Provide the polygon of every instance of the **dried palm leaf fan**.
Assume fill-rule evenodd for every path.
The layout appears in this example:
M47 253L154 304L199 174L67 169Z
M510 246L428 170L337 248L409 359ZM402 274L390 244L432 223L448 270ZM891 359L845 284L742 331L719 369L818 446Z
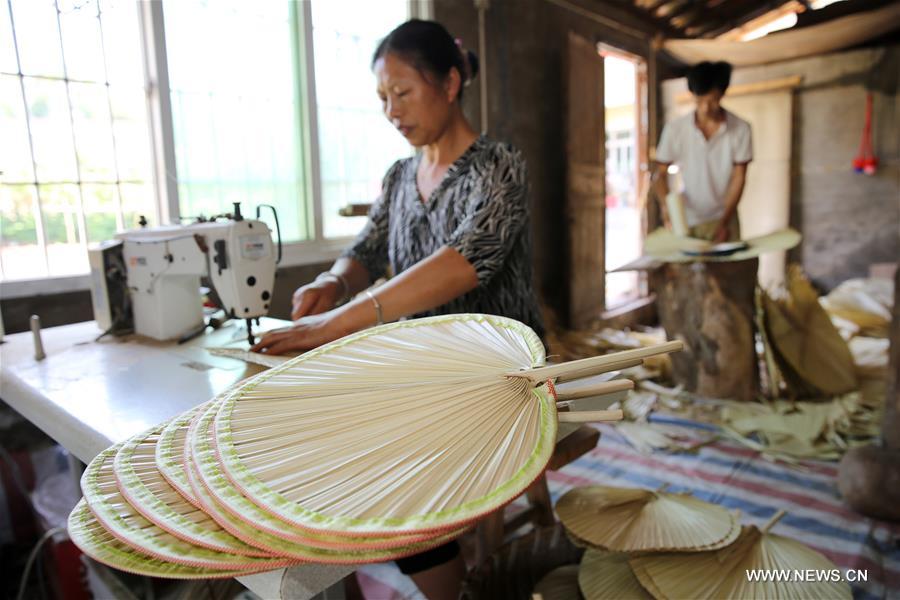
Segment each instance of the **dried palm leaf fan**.
M297 561L280 557L255 557L219 551L194 545L176 537L147 520L124 499L118 489L113 471L113 460L122 444L118 444L100 453L87 467L82 477L81 484L86 504L101 525L116 538L141 553L166 562L204 569L235 571L261 571L289 565Z
M620 552L681 551L693 551L721 548L733 542L741 531L735 515L723 508L697 499L688 494L667 493L662 489L655 491L650 490L601 486L574 488L560 498L556 505L556 511L562 523L575 538L592 546Z
M164 479L157 465L155 454L161 431L167 425L161 425L148 433L137 436L123 443L114 457L113 470L118 488L125 500L130 504L145 518L176 537L195 545L219 551L248 556L272 556L268 552L242 542L227 532L207 514L186 499Z
M379 562L417 553L455 538L464 533L465 527L436 535L349 537L298 529L269 514L242 496L219 470L215 454L209 437L201 435L201 431L211 432L212 420L219 406L214 404L194 421L189 432L185 464L190 466L188 477L194 492L203 509L227 530L240 539L277 555L315 562L342 564Z
M184 462L185 458L185 447L188 428L192 420L208 408L211 403L205 403L181 414L174 418L164 425L156 445L155 456L156 465L164 479L180 494L191 503L199 507L199 503L192 490Z
M578 565L567 565L557 568L551 571L540 580L535 587L532 594L532 600L577 600L580 596L578 581Z
M628 563L628 555L624 553L609 552L604 550L590 549L584 553L578 572L578 584L581 592L586 600L649 600L653 597L642 587Z
M125 544L115 537L94 517L83 498L69 515L67 528L71 540L84 554L101 563L132 574L179 579L202 579L234 577L249 574L257 571L239 570L218 570L194 567L163 561L137 551Z
M301 529L351 536L385 536L446 531L463 526L513 500L542 473L553 450L558 417L550 381L587 376L641 362L643 357L681 348L678 342L544 368L544 349L537 335L522 323L501 317L463 314L404 321L362 331L307 353L261 374L223 400L215 419L214 440L222 472L241 494L268 513ZM561 419L595 420L612 416L607 410L560 414ZM226 506L231 498L210 487L217 501ZM237 512L255 526L267 524Z
M744 526L740 536L731 546L717 550L691 554L671 553L644 556L631 558L629 563L641 585L657 599L692 598L698 600L711 600L721 598L812 598L847 599L853 597L847 582L823 581L749 581L748 570L788 570L792 572L810 569L822 572L838 573L836 565L821 554L797 541L769 532L770 528L785 514L781 510L761 529L754 526Z

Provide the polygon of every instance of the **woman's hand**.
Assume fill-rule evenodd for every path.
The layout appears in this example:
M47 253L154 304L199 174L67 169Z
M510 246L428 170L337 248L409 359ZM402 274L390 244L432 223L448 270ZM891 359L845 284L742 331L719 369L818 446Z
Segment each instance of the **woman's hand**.
M306 316L324 313L334 308L341 294L341 284L333 278L324 278L312 282L297 289L294 293L292 299L292 308L291 317L293 321Z
M275 355L293 351L304 351L312 349L342 337L344 333L339 327L335 312L322 314L307 316L295 322L293 326L289 328L268 333L263 336L259 342L252 347L251 351Z

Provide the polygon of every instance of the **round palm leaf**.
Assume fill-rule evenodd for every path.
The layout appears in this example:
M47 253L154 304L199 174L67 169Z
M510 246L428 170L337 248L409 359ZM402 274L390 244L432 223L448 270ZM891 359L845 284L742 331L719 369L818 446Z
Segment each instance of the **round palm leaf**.
M232 554L194 545L176 537L146 519L127 502L119 491L113 469L114 457L122 444L117 444L100 453L87 467L82 476L81 485L85 501L98 522L115 537L140 552L163 561L199 568L219 570L262 570L278 568L297 562L281 557L257 557Z
M534 588L532 598L539 596L541 600L577 600L580 596L578 580L578 565L566 565L555 569L550 572L541 579Z
M702 501L689 495L639 489L598 486L572 489L557 501L556 510L562 523L574 537L592 546L620 552L677 551L693 551L719 548L730 544L739 534L740 528L734 515L722 507Z
M579 587L586 600L649 600L653 597L642 587L628 563L628 555L624 553L617 553L593 549L588 549L582 559L577 578Z
M101 563L120 570L139 575L180 579L193 579L230 578L256 572L247 570L219 570L195 567L163 561L140 552L114 537L94 516L82 498L69 515L67 526L70 539L84 554Z
M537 388L526 378L506 374L543 365L545 351L537 335L520 322L496 316L463 314L404 321L365 330L309 352L261 374L224 399L216 418L215 436L223 473L253 503L298 528L355 536L447 531L471 522L513 500L543 472L553 450L557 424L555 403L545 388Z
M852 595L848 583L840 581L749 581L748 570L783 570L792 572L810 569L821 572L839 573L836 566L823 555L792 539L762 531L754 526L745 526L737 540L730 546L722 549L691 554L671 553L634 557L629 562L639 582L657 599L670 599L691 598L697 600L712 600L722 598L850 599Z
M157 443L155 453L155 461L160 473L170 486L189 502L199 507L199 503L195 497L189 482L184 461L188 427L193 419L199 416L211 403L207 402L177 416L164 425Z
M205 413L193 421L188 436L189 441L185 463L188 467L188 479L194 494L206 513L237 538L277 555L316 563L349 564L381 562L415 554L447 542L464 533L465 528L454 530L438 536L417 536L412 544L405 535L394 538L350 538L293 529L287 524L274 517L242 496L219 471L212 445L206 437L196 434L196 430L210 430L217 406L213 404ZM230 504L228 509L218 498L223 498ZM217 495L210 493L214 488Z
M145 518L171 534L192 544L220 551L249 556L271 556L268 552L242 542L227 532L214 520L194 504L188 501L163 478L156 463L156 449L163 426L159 426L146 434L137 436L123 443L114 458L113 470L119 490L127 502Z
M660 228L646 236L644 247L644 254L660 261L677 263L692 262L700 260L720 262L724 261L731 262L750 259L771 252L787 250L798 245L802 238L800 233L790 228L781 229L768 234L745 240L747 248L723 255L697 256L696 253L701 253L709 249L712 244L708 241L676 235L668 229Z

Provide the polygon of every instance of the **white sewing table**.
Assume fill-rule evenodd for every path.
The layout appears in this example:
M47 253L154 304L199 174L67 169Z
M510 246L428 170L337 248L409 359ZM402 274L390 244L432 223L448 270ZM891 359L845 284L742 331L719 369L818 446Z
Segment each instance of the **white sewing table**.
M44 329L42 335L46 358L35 361L32 333L28 332L5 336L0 352L0 398L33 423L85 464L110 445L126 439L208 400L239 380L259 372L262 368L236 359L213 356L204 348L230 346L247 349L246 332L242 322L231 321L217 331L204 334L182 345L171 342L160 342L133 335L120 338L108 336L99 341L94 341L101 332L95 322L88 322ZM355 569L349 566L304 565L238 578L242 583L262 598L308 599L327 589L327 598L343 598L341 580ZM266 330L284 326L289 322L265 318L257 330Z

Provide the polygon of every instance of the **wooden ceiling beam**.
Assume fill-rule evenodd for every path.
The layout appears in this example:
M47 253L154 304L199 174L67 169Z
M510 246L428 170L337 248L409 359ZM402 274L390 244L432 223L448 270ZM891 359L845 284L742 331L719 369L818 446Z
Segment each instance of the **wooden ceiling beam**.
M637 0L632 4L627 4L619 8L633 17L640 20L650 27L668 38L680 38L684 37L684 32L676 28L672 27L668 21L657 17L651 12L651 8L642 8L637 5ZM655 0L654 5L662 5L678 0Z
M750 3L749 8L742 11L737 15L731 17L732 23L728 23L734 27L739 27L744 24L786 4L794 0L769 0L764 2L754 2Z
M697 22L698 18L703 16L705 12L702 8L696 8L692 11L687 14L681 19L679 23L675 24L678 28L684 30L686 33L692 24L693 25Z
M643 10L645 10L652 15L654 15L656 11L664 5L671 0L654 0L652 3L645 7L643 6L639 7Z
M683 14L688 12L693 9L697 10L693 2L687 0L679 6L670 12L663 17L675 26L677 26L673 23L673 19L677 18Z

